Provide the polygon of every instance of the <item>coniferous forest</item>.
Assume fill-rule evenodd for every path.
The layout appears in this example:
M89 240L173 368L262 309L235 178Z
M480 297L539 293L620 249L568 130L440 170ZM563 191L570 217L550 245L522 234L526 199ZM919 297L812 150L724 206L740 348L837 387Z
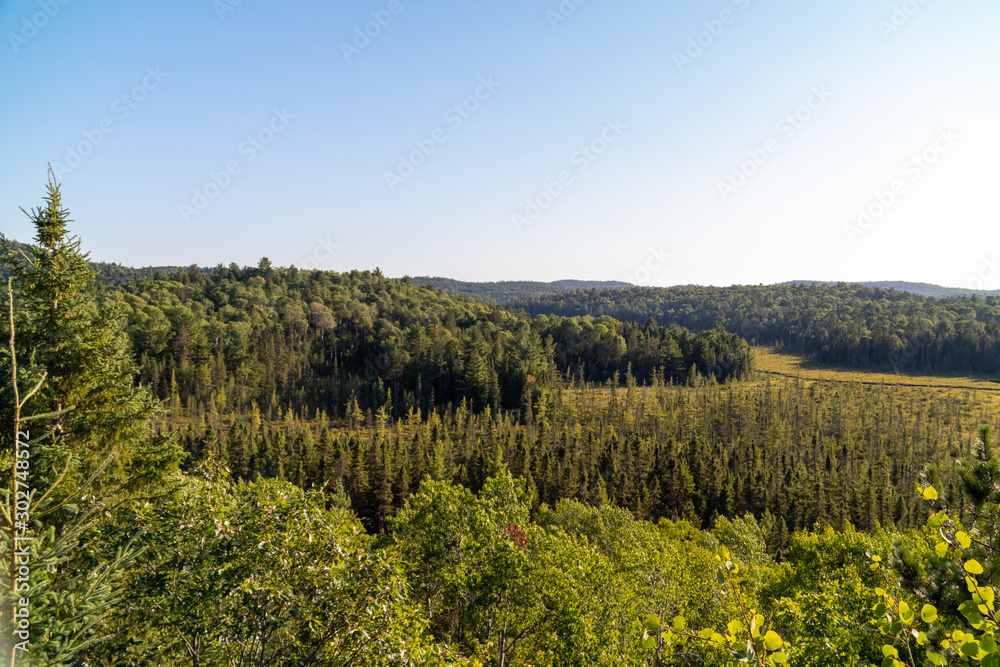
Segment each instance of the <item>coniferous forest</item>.
M923 297L905 292L844 284L805 286L782 285L730 287L635 288L606 291L592 290L511 301L530 313L607 316L623 319L652 318L656 321L676 323L696 330L720 325L755 343L784 346L825 363L855 367L873 367L899 371L988 374L1000 374L1000 297Z
M338 273L270 265L136 270L92 263L70 228L58 184L50 181L43 203L29 212L36 234L27 244L3 238L4 289L0 367L0 541L2 660L12 665L370 666L771 665L1000 665L996 606L1000 504L999 416L991 392L811 380L758 374L752 344L774 344L827 364L917 372L998 373L997 298L935 299L847 285L570 291L499 305L370 271Z

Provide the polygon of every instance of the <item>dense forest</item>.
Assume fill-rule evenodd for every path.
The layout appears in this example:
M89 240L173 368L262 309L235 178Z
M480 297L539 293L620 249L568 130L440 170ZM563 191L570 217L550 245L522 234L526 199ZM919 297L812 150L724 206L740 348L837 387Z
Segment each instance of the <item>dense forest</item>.
M162 400L176 394L181 403L213 404L220 412L247 410L253 402L269 413L279 407L315 414L320 409L332 417L344 416L352 399L363 408L388 406L391 416L467 401L471 411L517 409L538 401L573 378L591 382L618 381L631 372L640 383L649 382L657 372L669 382L682 383L710 374L719 382L747 377L754 367L747 342L718 328L694 334L680 327L617 321L611 318L526 316L435 290L383 277L379 271L343 274L272 268L264 259L257 268L217 268L207 275L197 270L180 271L169 279L132 281L101 293L103 300L120 299L127 315L126 329L139 365L139 380Z
M918 527L926 517L910 491L929 462L949 471L948 462L971 454L977 425L988 422L1000 431L1000 421L973 392L930 400L918 390L888 387L818 385L789 381L691 387L665 385L658 375L650 388L629 385L615 391L591 385L558 391L551 403L539 403L533 413L470 412L465 404L422 417L417 410L392 421L385 409L362 411L351 402L347 422L303 419L289 411L269 422L255 409L248 420L213 409L171 411L186 422L178 436L193 465L210 458L224 462L237 478L279 477L304 488L344 489L357 515L377 531L427 475L477 491L501 468L525 479L535 508L570 498L598 506L609 503L628 509L636 518L685 520L707 529L718 516L754 515L775 530L773 548L785 549L788 532L819 525L875 531L883 526ZM957 482L949 473L941 491L962 508Z
M544 297L514 304L532 314L611 316L623 320L644 321L649 318L661 323L673 323L695 330L721 326L755 343L781 346L808 355L821 363L899 371L1000 374L1000 297L933 299L902 292L841 284L833 285L786 285L726 287L636 288L598 292L594 290Z
M790 348L823 306L844 312L844 327L919 306L938 317L989 318L993 302L941 302L843 287L775 288L785 301L736 313L757 291L692 289L686 315L539 312L510 310L371 272L331 273L270 266L138 272L112 264L96 270L69 232L58 186L50 182L44 206L31 212L36 242L23 246L0 238L7 276L0 362L0 653L8 665L382 666L801 665L805 667L1000 664L995 588L999 580L1000 474L993 403L977 392L756 377L745 323L759 317ZM573 303L622 303L654 292L572 293ZM964 337L942 338L948 359L965 358Z

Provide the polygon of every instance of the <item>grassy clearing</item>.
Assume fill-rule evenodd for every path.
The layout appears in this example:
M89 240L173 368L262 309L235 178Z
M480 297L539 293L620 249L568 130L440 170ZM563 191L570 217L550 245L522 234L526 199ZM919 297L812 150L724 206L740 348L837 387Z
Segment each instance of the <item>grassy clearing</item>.
M798 355L781 352L765 347L755 347L754 351L758 371L769 374L814 381L845 382L954 390L968 390L992 392L1000 392L1000 380L986 377L976 377L941 375L925 375L878 372L844 368L819 366Z

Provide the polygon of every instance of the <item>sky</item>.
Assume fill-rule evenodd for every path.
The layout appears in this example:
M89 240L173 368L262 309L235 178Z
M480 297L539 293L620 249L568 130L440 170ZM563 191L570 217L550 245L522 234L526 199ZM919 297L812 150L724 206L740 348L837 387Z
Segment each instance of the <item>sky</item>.
M380 268L387 276L443 276L463 280L621 280L643 285L775 283L790 280L906 280L977 289L1000 289L1000 124L1000 4L994 0L656 0L374 0L194 0L175 3L63 0L0 0L0 233L28 242L33 228L21 210L41 205L50 163L82 243L93 259L130 265L255 265L266 255L274 265L342 271Z

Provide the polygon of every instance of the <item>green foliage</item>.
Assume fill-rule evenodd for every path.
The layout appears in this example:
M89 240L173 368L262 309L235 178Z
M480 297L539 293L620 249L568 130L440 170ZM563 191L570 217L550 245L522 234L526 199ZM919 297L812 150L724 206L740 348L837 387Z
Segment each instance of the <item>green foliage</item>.
M563 500L552 509L542 508L537 521L548 533L564 534L576 542L580 551L589 550L594 560L596 577L590 587L577 587L595 597L581 596L581 602L589 609L602 638L591 655L604 657L602 664L648 664L648 653L635 638L641 627L636 622L651 615L664 616L684 615L695 623L708 624L721 622L727 612L727 601L720 604L712 551L719 545L711 535L697 530L686 522L662 521L657 525L635 520L627 511L609 506L594 509L575 501ZM658 655L658 659L667 659L666 653Z
M744 580L741 585L743 589L752 600L756 597L765 579L770 575L775 563L767 550L765 527L752 515L749 514L731 519L724 517L717 517L711 532L721 545L725 546L729 551L733 560L743 565Z
M761 598L768 600L767 607L774 613L783 633L796 648L791 654L793 662L824 667L844 665L867 665L882 660L881 643L871 627L866 622L877 599L874 589L884 583L881 577L870 569L870 555L886 559L892 548L891 536L883 532L873 535L857 532L850 525L841 533L828 527L820 530L796 533L791 538L787 560L775 573L761 591Z
M112 638L92 654L96 665L171 664L227 665L234 664L408 665L465 664L425 637L426 621L409 602L399 563L390 553L373 549L373 538L365 535L356 519L342 510L324 511L321 498L281 482L234 483L206 467L203 479L192 478L176 500L125 511L104 531L104 548L114 550L125 541L136 541L144 550L123 581L127 594L106 627Z
M68 491L76 469L65 464L73 458L52 431L29 430L27 421L18 452L29 456L15 458L7 451L0 458L4 478L0 541L0 570L6 579L0 590L0 652L6 664L43 665L54 667L77 665L79 656L102 639L101 624L123 594L121 575L138 551L133 543L124 542L115 550L96 558L90 547L92 538L102 530L105 505L89 493L89 483L76 481ZM30 462L30 468L11 478L11 470L17 462ZM30 501L15 502L27 497L30 492Z
M658 616L651 615L646 618L643 639L643 648L671 651L678 639L696 640L729 656L737 662L765 666L783 665L788 663L787 647L782 637L771 627L773 622L757 612L743 587L745 581L738 563L734 562L728 547L720 546L714 560L718 562L717 581L721 588L721 594L730 600L735 607L732 619L726 623L724 631L719 632L708 626L698 631L689 628L689 619L677 615L669 626L662 626Z
M989 543L978 538L996 532L995 512L977 513L969 532L949 514L946 508L938 509L941 498L936 488L929 485L919 490L922 497L935 511L929 515L927 526L939 537L933 552L938 559L955 563L960 567L961 581L955 584L965 589L964 599L958 606L959 617L940 613L935 605L926 603L919 607L911 602L890 577L889 569L879 556L872 556L871 569L883 575L887 585L874 590L880 599L873 608L876 626L889 643L883 645L883 667L913 667L924 662L935 665L972 662L993 667L1000 665L1000 647L996 641L1000 630L995 602L996 591L986 570L995 571L994 552ZM983 480L996 469L990 465L993 455L989 450L989 429L981 429L978 462L963 462L964 469L973 473L962 476L970 497L978 511L988 502L990 494L983 493Z
M547 591L527 587L524 581L532 570L547 565L529 560L529 547L533 537L529 521L529 501L523 485L504 471L501 476L488 480L477 499L466 489L427 479L390 524L390 532L405 562L415 598L421 601L437 638L462 646L467 654L484 660L497 659L502 664L518 651L519 645L531 632L541 632L552 619L551 607L535 605L535 597L547 597Z

